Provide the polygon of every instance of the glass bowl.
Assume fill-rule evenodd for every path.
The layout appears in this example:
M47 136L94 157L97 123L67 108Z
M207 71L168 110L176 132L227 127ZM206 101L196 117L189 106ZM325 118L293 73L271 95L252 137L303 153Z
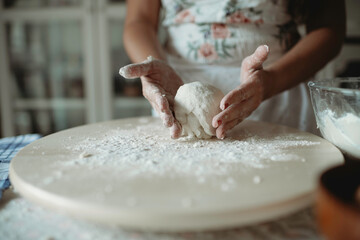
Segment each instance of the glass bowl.
M345 156L356 160L360 160L360 77L358 78L338 78L330 80L312 81L308 83L310 89L311 99L316 118L317 124L324 138L331 142L335 145L343 152Z

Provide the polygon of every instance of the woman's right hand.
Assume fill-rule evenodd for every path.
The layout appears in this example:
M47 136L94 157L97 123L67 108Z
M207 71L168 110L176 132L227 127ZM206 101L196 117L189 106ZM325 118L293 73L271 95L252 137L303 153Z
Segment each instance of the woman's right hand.
M181 126L174 116L174 99L178 89L183 83L179 76L177 74L166 62L148 57L148 59L143 62L129 65L122 67L119 71L120 75L126 78L141 78L143 95L150 103L159 115L164 125L170 129L171 138L178 138L181 134Z

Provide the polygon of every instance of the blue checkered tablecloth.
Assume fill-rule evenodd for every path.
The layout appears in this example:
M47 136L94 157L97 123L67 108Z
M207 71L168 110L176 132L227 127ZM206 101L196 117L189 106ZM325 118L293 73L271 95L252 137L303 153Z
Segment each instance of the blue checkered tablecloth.
M37 134L29 134L25 135L20 135L20 136L4 138L0 139L0 198L1 200L3 190L4 190L10 186L9 175L9 167L11 159L15 156L18 151L19 151L28 144L40 138L41 136Z

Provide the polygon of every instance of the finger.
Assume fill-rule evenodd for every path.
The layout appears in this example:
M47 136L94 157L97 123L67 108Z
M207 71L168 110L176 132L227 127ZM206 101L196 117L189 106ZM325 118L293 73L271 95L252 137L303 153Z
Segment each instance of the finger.
M159 115L162 121L164 126L168 128L172 126L174 121L174 116L173 118L172 114L169 114L161 112L160 111Z
M222 139L224 139L226 135L226 133L229 129L230 130L242 121L244 119L235 119L225 124L223 124L218 128L216 130L216 134L217 138Z
M244 101L250 98L257 93L258 89L255 87L253 82L245 82L238 88L233 90L226 95L227 96L224 96L220 103L220 108L221 110L225 110L226 108L232 104Z
M179 138L181 135L182 128L180 123L179 122L175 120L173 125L170 128L170 133L172 138L175 139Z
M232 105L230 106L213 117L212 121L212 125L214 128L218 128L221 125L228 120L228 118L229 114L228 116L229 110L230 112L232 107L233 109L234 105Z
M243 60L242 65L241 71L247 71L245 72L253 71L257 70L262 69L262 65L267 58L269 53L269 47L266 45L262 45L257 48L253 54L247 57Z
M164 91L159 88L155 85L146 81L142 81L143 85L143 94L146 99L150 102L152 106L159 115L164 125L164 126L168 127L172 126L174 121L174 117L172 111L171 111L169 103L165 93L163 93Z
M239 103L234 104L230 106L226 109L217 115L213 118L213 123L222 123L219 125L213 127L217 128L221 126L225 124L225 125L232 121L237 119L242 120L249 116L257 107L259 105L259 101L257 97L253 96L247 100Z
M174 117L169 105L168 101L164 94L160 94L156 93L156 99L155 104L157 107L159 115L165 127L170 127L173 125L174 121Z
M152 107L157 113L162 122L165 127L171 127L173 125L174 119L173 115L171 114L167 114L160 111L158 105L155 104L151 102L150 103Z
M146 60L140 63L130 64L121 68L120 67L119 74L125 78L137 78L143 76L149 75L154 67L154 62L153 58L149 57Z
M172 113L167 111L168 112L161 112L158 105L151 102L150 103L153 108L158 114L162 122L165 127L171 127L173 124L175 119Z

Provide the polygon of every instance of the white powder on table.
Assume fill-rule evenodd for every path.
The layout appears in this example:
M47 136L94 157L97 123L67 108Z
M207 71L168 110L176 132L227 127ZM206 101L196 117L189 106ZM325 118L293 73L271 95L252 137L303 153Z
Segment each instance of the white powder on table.
M319 144L319 142L306 140L296 136L264 138L249 133L240 140L231 138L220 140L214 138L205 140L186 138L171 140L165 128L157 122L151 122L139 121L140 124L136 127L129 124L126 129L121 128L104 130L102 137L88 137L75 144L66 146L71 152L78 153L78 157L64 162L65 166L82 165L92 169L98 166L109 166L123 177L130 178L140 176L161 176L170 173L174 176L195 176L199 184L205 183L208 176L224 176L234 169L245 172L252 168L264 168L269 167L271 162L294 161L305 162L302 157L284 150L291 148L305 147ZM234 179L228 179L222 187L223 192L233 187Z

